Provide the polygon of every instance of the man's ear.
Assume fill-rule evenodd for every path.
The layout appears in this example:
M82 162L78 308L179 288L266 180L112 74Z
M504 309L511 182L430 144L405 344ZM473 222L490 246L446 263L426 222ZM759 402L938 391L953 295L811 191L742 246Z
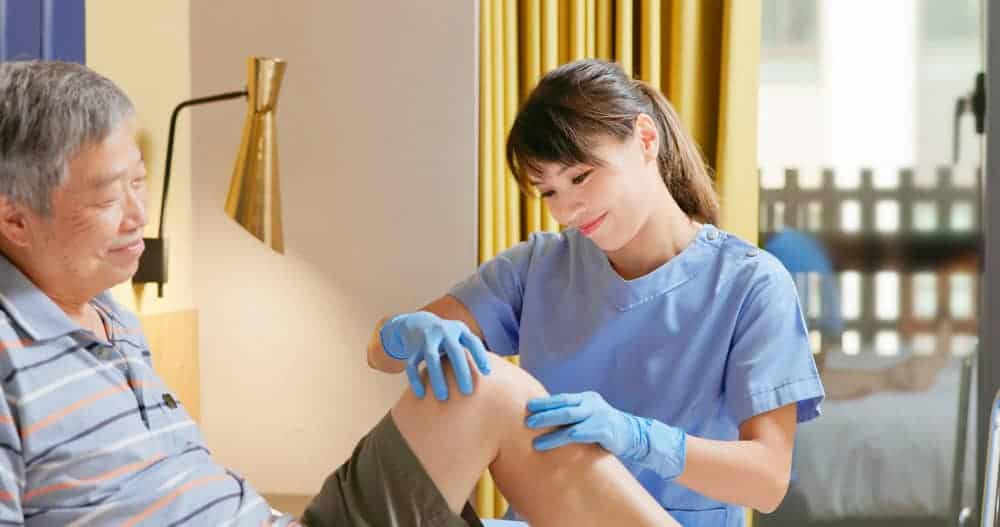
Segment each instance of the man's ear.
M23 205L12 200L6 196L0 196L0 235L13 245L19 247L27 247L30 243L31 236L27 208Z

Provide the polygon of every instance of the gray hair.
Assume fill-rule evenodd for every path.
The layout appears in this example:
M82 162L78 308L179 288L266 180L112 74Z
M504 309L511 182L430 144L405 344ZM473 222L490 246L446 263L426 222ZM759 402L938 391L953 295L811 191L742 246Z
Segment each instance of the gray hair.
M135 114L133 104L124 92L111 81L80 64L52 61L0 62L0 195L29 207L39 214L49 215L52 191L64 181L70 160L85 147L103 142L121 122Z

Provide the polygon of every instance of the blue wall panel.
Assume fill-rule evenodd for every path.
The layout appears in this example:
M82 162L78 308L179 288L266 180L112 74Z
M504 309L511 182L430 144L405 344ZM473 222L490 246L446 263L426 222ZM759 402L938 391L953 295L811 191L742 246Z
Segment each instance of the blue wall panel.
M84 0L43 0L41 14L42 33L41 46L41 57L45 59L85 63L85 23Z
M41 16L42 6L41 2L30 0L0 0L0 60L23 60L41 58Z
M0 60L17 60L46 59L85 62L85 11L84 0L0 0Z

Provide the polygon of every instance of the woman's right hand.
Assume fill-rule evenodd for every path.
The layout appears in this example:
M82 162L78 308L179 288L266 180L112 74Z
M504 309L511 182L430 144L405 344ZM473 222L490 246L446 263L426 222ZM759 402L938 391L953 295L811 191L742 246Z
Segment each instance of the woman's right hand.
M437 399L443 401L448 399L448 389L442 365L442 356L451 363L458 389L467 396L473 392L472 375L466 355L467 349L479 371L484 375L489 374L488 354L483 343L462 321L444 319L425 310L396 316L388 320L380 329L380 338L384 352L395 359L407 362L406 371L412 388L417 397L422 399L426 394L418 366L425 361L432 388Z

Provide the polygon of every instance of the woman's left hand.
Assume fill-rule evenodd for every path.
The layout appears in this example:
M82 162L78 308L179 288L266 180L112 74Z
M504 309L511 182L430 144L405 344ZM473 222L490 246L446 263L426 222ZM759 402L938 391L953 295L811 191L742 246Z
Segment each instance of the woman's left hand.
M534 439L534 449L542 451L549 450L572 443L597 443L620 459L636 463L655 472L668 481L678 477L684 470L686 462L686 434L682 429L670 426L656 420L637 416L615 409L596 392L566 393L529 401L527 408L530 414L526 420L527 427L535 429L553 427L563 427Z
M527 407L530 414L526 420L527 427L534 429L553 427L564 427L539 437L533 443L536 450L545 451L572 443L597 443L613 454L628 459L642 455L640 423L636 417L613 408L597 392L584 392L582 393L565 393L529 401Z

